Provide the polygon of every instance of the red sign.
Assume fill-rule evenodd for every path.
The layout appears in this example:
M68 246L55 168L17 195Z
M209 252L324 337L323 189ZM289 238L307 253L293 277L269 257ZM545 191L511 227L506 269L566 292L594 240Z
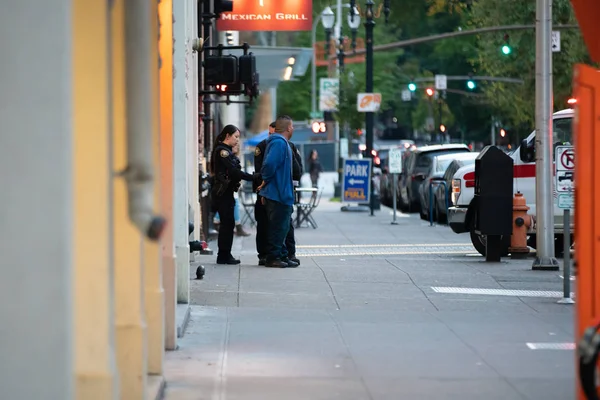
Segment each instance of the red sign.
M233 12L221 14L216 26L219 31L312 31L312 0L234 0L233 5Z

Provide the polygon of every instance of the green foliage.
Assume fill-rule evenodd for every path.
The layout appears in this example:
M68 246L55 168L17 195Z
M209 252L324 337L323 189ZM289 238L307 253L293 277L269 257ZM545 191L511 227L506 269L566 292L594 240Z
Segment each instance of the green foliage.
M504 43L504 32L482 34L477 37L477 52L471 60L479 75L518 78L525 80L523 85L492 82L481 85L486 99L494 107L496 115L502 116L504 121L509 121L514 124L533 126L535 121L535 80L536 42L535 29L507 32L512 52L508 55L502 54L501 48ZM555 110L566 108L568 99L572 92L572 72L574 64L587 61L587 54L579 29L561 30L561 51L553 54L553 84ZM473 4L469 18L469 25L474 28L497 25L501 20L503 25L524 24L535 24L536 2L497 0L478 0ZM553 0L553 24L573 24L577 23L569 0Z

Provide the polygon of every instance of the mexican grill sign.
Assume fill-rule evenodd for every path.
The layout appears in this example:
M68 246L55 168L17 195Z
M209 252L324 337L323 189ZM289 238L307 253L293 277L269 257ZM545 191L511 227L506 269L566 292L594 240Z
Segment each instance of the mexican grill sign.
M312 31L312 0L233 0L233 12L223 13L217 21L217 29L220 31Z

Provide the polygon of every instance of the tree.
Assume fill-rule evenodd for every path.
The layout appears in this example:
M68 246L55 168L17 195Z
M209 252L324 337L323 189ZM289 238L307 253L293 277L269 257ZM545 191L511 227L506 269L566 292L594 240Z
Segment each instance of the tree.
M517 78L525 80L523 85L500 83L495 82L481 85L487 101L496 109L496 113L503 116L505 121L510 121L514 124L533 126L535 119L535 76L536 44L535 29L507 32L510 46L513 51L508 55L503 55L500 49L504 43L504 31L497 34L483 34L477 37L477 54L471 61L475 69L482 75ZM590 62L579 30L561 30L561 52L553 54L553 72L554 106L556 110L565 108L572 91L572 71L575 63ZM469 22L472 28L498 25L527 24L535 24L536 2L517 0L477 0L471 8ZM576 24L576 20L569 0L553 0L553 24Z

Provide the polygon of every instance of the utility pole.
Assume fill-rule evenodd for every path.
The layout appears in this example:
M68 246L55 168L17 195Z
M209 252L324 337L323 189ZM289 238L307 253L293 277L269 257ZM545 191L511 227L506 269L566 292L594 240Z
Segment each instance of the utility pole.
M552 0L536 0L536 143L536 222L537 256L531 268L535 270L559 270L558 262L554 255L554 203L553 188L552 119L553 97L551 37L552 27Z
M366 23L365 21L366 32L366 93L373 93L374 88L373 73L374 75L373 66L374 57L373 50L373 32L375 24L373 10L374 2L371 0L367 0L366 5ZM373 158L372 149L373 151L374 131L374 112L367 112L365 124L366 126L366 151L367 157ZM373 174L371 170L370 185L370 202L369 206L370 210L370 215L374 216L374 200L372 176Z

